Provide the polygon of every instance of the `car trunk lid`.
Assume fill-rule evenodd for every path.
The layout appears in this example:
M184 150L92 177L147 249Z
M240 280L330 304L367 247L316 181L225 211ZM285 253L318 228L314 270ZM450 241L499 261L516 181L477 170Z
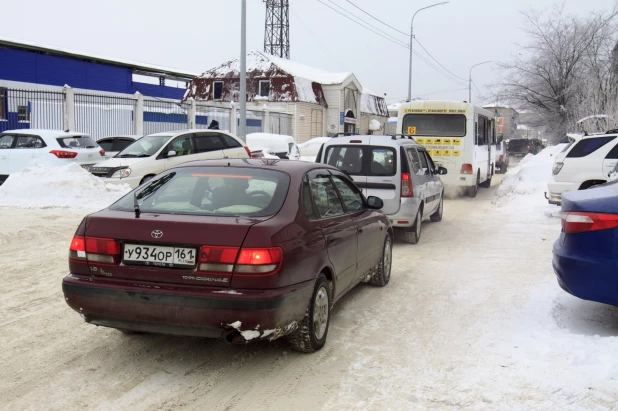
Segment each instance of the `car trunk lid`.
M90 238L115 240L119 248L119 255L115 264L101 264L97 262L88 261L92 275L145 282L166 283L181 285L204 285L228 287L231 281L232 270L204 273L198 271L201 247L206 246L211 247L208 252L219 252L224 249L240 249L250 227L266 218L229 217L141 213L138 219L132 212L111 210L107 209L88 217L85 229L86 242Z

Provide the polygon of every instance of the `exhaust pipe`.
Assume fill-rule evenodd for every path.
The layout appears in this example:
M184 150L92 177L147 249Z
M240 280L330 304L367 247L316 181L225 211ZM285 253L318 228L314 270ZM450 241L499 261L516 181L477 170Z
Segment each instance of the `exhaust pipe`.
M226 343L231 344L246 344L247 342L245 338L241 335L240 331L239 331L235 329L230 329L232 330L225 330L223 334L223 337Z

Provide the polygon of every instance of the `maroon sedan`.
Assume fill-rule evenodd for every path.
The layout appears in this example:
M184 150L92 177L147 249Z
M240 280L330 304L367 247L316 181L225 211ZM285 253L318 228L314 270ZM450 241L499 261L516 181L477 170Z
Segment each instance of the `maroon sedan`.
M373 196L366 199L346 175L328 165L291 161L239 159L191 162L167 171L133 191L108 208L88 216L81 223L71 244L69 260L70 273L63 281L63 291L69 306L82 315L86 322L130 332L149 332L219 338L236 343L287 336L294 350L313 353L325 344L332 305L362 280L378 286L386 286L390 277L392 249L392 231L388 220L380 210L383 201Z

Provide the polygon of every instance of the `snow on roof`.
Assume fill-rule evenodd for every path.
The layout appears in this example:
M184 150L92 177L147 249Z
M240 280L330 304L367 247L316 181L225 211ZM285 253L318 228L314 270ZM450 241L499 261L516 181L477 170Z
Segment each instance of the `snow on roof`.
M296 78L301 78L321 84L339 84L344 82L349 77L353 74L349 72L341 73L333 73L288 60L277 57L255 50L247 53L246 72L259 71L266 72L271 71L273 65L285 72ZM201 78L217 78L230 77L231 72L233 77L240 76L240 63L239 59L233 59L217 67L202 73Z
M368 113L386 117L388 116L388 110L384 98L374 94L364 92L367 90L363 90L361 97L361 113Z
M80 58L86 58L94 60L98 60L103 63L110 63L115 65L128 66L132 68L147 71L157 72L165 74L175 75L192 78L197 76L197 73L161 66L101 56L93 54L80 52L68 49L31 42L4 37L0 37L0 46L4 45L15 48L43 50L51 53L49 54L64 54L69 57Z

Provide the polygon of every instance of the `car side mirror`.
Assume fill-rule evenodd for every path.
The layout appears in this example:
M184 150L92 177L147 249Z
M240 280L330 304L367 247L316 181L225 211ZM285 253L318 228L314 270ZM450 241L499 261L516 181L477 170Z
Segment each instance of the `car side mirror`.
M168 152L167 155L168 159L169 157L173 157L177 156L177 152L173 150L172 150Z
M441 175L446 175L448 171L445 167L438 167L438 174Z
M383 208L384 205L383 200L377 197L373 196L369 196L367 199L367 204L368 208L373 209L379 210Z

